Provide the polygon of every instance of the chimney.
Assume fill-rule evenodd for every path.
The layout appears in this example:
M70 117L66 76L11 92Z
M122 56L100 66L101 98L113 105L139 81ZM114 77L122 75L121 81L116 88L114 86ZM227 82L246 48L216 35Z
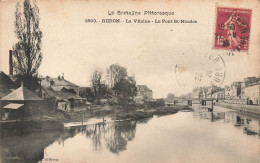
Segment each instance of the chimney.
M62 73L62 78L64 81L64 73Z
M13 63L12 54L12 50L9 50L9 75L13 75Z

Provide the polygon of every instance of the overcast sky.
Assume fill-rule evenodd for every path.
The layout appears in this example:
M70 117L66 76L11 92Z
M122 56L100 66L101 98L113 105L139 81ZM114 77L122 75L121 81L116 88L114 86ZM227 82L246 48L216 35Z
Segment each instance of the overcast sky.
M232 4L225 2L217 2L223 6L234 6L247 8L251 8L253 12L251 23L250 44L249 52L235 52L233 56L228 56L226 51L212 49L212 42L214 34L215 16L215 7L216 3L212 1L199 1L196 3L191 3L187 1L180 1L150 2L146 1L138 2L133 1L123 2L109 1L111 2L73 1L37 1L40 12L40 27L43 33L42 45L43 59L39 72L42 75L56 77L64 73L66 79L80 86L90 86L89 77L92 71L95 67L99 67L105 70L110 64L117 63L126 67L129 75L135 74L137 84L144 84L154 91L154 98L166 97L168 93L173 93L177 95L188 93L188 89L182 87L179 80L185 80L186 86L190 88L194 86L194 82L193 70L198 69L204 70L211 67L209 63L197 56L206 53L219 55L223 58L226 75L222 85L229 84L234 81L238 81L248 76L259 76L260 64L260 32L259 28L260 24L260 2L232 2ZM14 33L14 14L16 1L0 1L0 71L8 72L8 52L12 47L16 40ZM105 24L97 23L95 24L85 23L86 18L94 18L99 20L103 18L121 18L122 20L135 18L155 20L156 19L176 19L195 20L199 23L193 24L127 24L123 23L119 24ZM107 14L108 10L113 11L121 10L124 11L174 11L175 16L141 16L137 17L125 16L110 16ZM175 65L184 65L184 78L175 75ZM188 50L188 58L182 55ZM207 67L203 66L206 63Z

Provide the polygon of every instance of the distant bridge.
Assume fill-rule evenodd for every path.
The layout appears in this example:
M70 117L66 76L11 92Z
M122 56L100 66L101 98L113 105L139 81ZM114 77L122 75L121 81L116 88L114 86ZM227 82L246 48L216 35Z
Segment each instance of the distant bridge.
M167 107L173 106L179 104L186 104L190 106L192 106L193 102L195 104L201 104L202 106L206 106L207 104L207 102L211 102L210 105L211 103L211 108L213 111L214 100L218 100L214 98L205 98L203 99L178 99L174 100L174 102L173 103L167 102L166 101L165 106L169 106Z

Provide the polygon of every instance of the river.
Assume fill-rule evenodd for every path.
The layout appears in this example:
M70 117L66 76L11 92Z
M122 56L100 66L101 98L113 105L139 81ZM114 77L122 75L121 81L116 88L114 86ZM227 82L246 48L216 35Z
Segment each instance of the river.
M235 111L220 107L214 105L214 111L210 112L205 108L203 108L199 105L193 105L194 112L179 112L176 114L164 116L154 116L153 118L140 121L128 121L114 122L110 121L103 125L92 124L92 120L82 126L67 125L66 130L61 133L45 133L29 134L18 137L5 139L5 143L1 142L1 152L2 162L12 159L20 161L24 159L28 161L32 160L36 162L64 162L68 163L75 162L168 162L226 162L230 163L245 162L256 163L260 162L260 136L259 132L260 128L260 120L242 114ZM101 119L96 120L101 122Z

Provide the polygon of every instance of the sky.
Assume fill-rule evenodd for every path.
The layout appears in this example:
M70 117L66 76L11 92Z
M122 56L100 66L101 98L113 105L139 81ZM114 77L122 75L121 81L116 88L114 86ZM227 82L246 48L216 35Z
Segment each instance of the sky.
M79 0L80 1L64 0L58 0L54 2L49 0L41 0L37 1L40 12L40 27L43 33L42 46L43 60L39 70L39 74L45 76L57 77L63 73L66 79L80 86L90 86L90 74L97 66L105 71L108 66L112 64L117 63L127 68L129 76L134 74L138 85L146 85L153 90L154 98L165 98L169 92L178 95L189 93L190 89L197 85L194 81L194 75L198 72L207 72L213 68L211 62L202 56L207 53L222 57L223 61L220 66L224 67L225 75L221 86L227 85L235 81L240 81L244 78L250 76L259 76L260 72L260 32L259 28L260 22L260 1L232 1L213 1L201 0L194 3L185 0L175 1L120 1L98 1L100 2ZM216 14L215 9L216 5L248 8L253 10L251 21L250 43L248 52L234 52L234 55L228 56L228 50L216 50L212 48L214 33ZM0 0L0 71L8 72L8 52L16 42L14 31L14 15L16 0L6 1ZM85 19L95 19L99 20L109 18L115 19L120 18L121 20L137 18L154 20L159 19L197 20L197 23L189 24L168 24L164 23L138 24L133 23L129 24L123 23L118 24L110 23L106 24L102 23L85 23ZM174 12L174 16L128 16L108 15L108 11L161 11ZM180 66L181 70L176 73L175 69L176 65Z

